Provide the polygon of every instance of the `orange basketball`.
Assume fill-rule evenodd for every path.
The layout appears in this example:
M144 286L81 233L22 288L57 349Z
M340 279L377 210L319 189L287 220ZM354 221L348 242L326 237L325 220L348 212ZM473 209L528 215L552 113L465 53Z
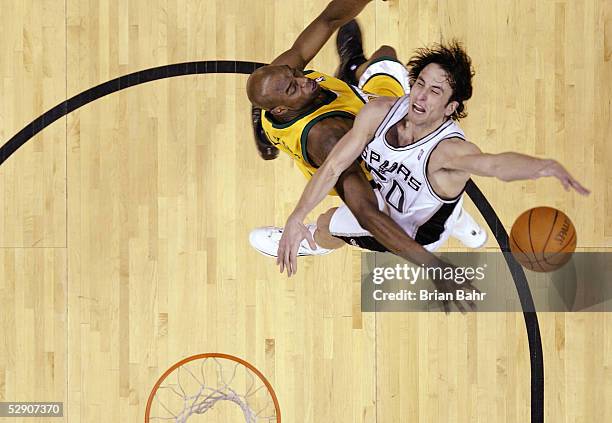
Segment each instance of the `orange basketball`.
M538 272L550 272L562 267L570 258L575 249L577 240L575 228L569 217L559 210L548 207L538 207L526 211L519 216L513 224L510 235L510 248L517 261L526 268Z

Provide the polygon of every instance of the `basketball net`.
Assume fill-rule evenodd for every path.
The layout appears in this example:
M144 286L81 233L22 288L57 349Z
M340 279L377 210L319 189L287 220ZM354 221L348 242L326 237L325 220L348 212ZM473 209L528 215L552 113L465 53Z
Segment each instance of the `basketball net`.
M280 412L276 398L271 386L260 372L248 363L235 357L219 354L203 354L203 355L191 357L178 363L166 372L160 379L151 393L147 406L145 422L158 422L162 421L184 423L192 416L207 413L216 415L218 421L233 423L227 419L227 407L216 411L214 407L226 401L239 407L246 423L280 422Z

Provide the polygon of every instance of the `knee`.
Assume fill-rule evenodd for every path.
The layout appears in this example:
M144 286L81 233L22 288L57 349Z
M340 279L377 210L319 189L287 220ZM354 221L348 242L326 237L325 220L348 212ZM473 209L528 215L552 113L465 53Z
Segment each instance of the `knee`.
M329 233L329 230L331 219L334 213L337 209L338 208L332 208L327 211L319 216L317 220L317 229L322 231L324 233Z
M397 54L396 50L392 47L388 45L382 45L372 56L372 58L377 58L385 56L389 56L395 58L397 58Z
M379 50L395 54L396 52L396 51L392 46L386 45L382 45L379 49Z

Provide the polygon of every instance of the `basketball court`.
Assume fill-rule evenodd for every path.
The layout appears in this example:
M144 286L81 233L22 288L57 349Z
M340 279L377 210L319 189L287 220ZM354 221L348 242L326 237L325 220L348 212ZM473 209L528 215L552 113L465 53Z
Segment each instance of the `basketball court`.
M406 422L612 422L612 315L608 313L451 313L367 313L361 311L361 251L348 247L323 257L301 259L297 276L287 280L272 260L260 255L248 245L248 231L259 226L284 224L306 181L288 156L267 163L258 157L251 135L250 106L245 93L247 74L228 71L222 62L172 77L166 65L200 61L267 62L289 47L302 29L323 10L328 0L211 0L197 1L177 0L5 0L0 8L3 36L0 40L0 146L52 108L100 84L131 73L163 66L152 82L115 85L93 102L79 96L55 122L43 119L22 134L23 143L0 166L0 401L64 402L63 418L37 418L41 422L143 422L149 394L164 372L179 361L204 352L228 354L246 360L264 376L276 393L283 422L387 423ZM514 151L558 160L593 192L586 198L567 192L552 178L522 183L473 178L508 232L515 218L529 208L544 205L561 209L572 219L577 231L577 251L612 251L612 159L610 101L612 94L612 4L604 0L479 2L473 1L374 0L359 17L367 55L384 43L395 47L404 62L416 48L454 36L463 42L475 65L474 96L465 104L469 116L460 123L469 139L488 152ZM338 60L332 40L308 67L333 75ZM196 415L189 422L243 422L241 413L224 404L209 421L206 414ZM526 319L538 322L542 370L530 347ZM466 198L466 208L485 226L477 207ZM500 251L490 229L486 250ZM443 251L465 251L457 241L451 240ZM329 197L316 213L339 203ZM27 422L31 419L0 417L0 422Z

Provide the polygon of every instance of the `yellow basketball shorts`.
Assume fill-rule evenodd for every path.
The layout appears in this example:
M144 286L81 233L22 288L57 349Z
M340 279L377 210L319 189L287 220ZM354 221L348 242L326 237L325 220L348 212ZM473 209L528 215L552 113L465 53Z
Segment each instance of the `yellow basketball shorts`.
M409 77L407 68L397 60L393 58L384 56L375 60L368 66L359 80L358 87L366 93L373 94L379 96L402 97L410 92Z

